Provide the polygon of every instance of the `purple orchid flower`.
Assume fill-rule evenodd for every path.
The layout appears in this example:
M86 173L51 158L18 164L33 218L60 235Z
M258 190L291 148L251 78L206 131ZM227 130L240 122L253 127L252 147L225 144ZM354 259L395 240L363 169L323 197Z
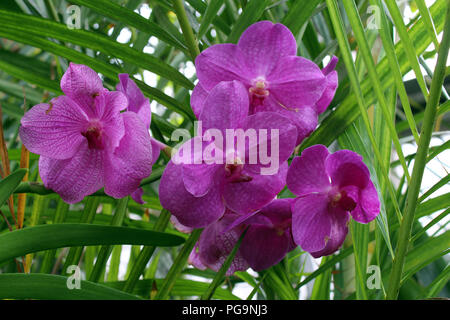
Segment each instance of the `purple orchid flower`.
M328 65L322 70L310 60L297 56L297 45L294 37L288 28L281 24L274 24L269 21L262 21L254 24L245 30L237 44L216 44L203 51L196 59L195 64L199 81L192 93L191 104L195 115L199 117L205 104L205 100L209 92L221 81L237 80L245 85L250 99L250 114L267 111L277 112L291 119L297 127L298 134L297 145L316 128L319 114L325 110L333 99L338 83L337 73L334 69L337 63L337 58L333 57Z
M86 196L104 187L106 194L119 199L137 191L141 180L151 174L152 149L148 130L137 114L133 112L120 112L128 107L127 97L122 92L110 92L103 87L101 79L95 71L86 66L71 63L61 80L61 88L65 95L54 98L48 103L41 103L29 110L21 120L20 137L25 146L32 152L40 155L39 170L44 185L58 193L65 202L72 203L79 202Z
M259 209L271 202L284 186L287 169L287 160L295 147L296 135L296 127L286 118L276 113L262 112L248 116L249 100L246 88L239 81L221 82L212 90L206 101L200 117L204 131L203 137L207 137L210 129L218 136L212 141L207 141L199 135L185 143L172 158L162 175L159 191L161 205L172 213L180 223L188 227L197 228L205 227L221 218L227 208L239 214L246 214ZM224 148L218 137L225 136L230 129L240 129L244 132L251 130L266 133L257 137L258 141L245 143L245 148L240 148L234 139L232 145ZM272 174L260 174L267 166L261 159L252 163L252 156L265 145L279 165ZM275 144L278 150L271 145L274 141L271 134L275 131L280 133ZM187 161L174 161L185 157L185 153L189 155Z
M151 121L151 108L149 99L145 97L134 81L130 79L128 74L119 74L119 82L116 87L116 90L123 93L127 97L128 103L127 111L130 111L136 113L144 124L148 131L150 127ZM151 137L150 136L150 140L152 147L152 165L159 159L160 151L167 146ZM142 198L144 189L140 188L131 194L131 197L138 203L143 204L145 203Z
M295 242L314 257L318 257L332 254L341 246L348 232L348 226L350 215L356 222L367 223L375 219L380 210L380 204L377 192L370 178L370 173L361 156L351 150L341 150L331 154L324 145L315 145L304 150L300 157L294 158L288 171L287 185L290 190L298 196L292 206L292 231Z
M229 211L219 220L205 228L190 256L189 262L197 268L202 270L208 268L218 271L236 244L243 231L247 230L240 247L230 267L227 271L227 275L231 275L236 271L244 271L250 267L256 271L264 270L280 262L296 246L292 238L291 227L291 199L276 199L259 211L247 216L241 216Z

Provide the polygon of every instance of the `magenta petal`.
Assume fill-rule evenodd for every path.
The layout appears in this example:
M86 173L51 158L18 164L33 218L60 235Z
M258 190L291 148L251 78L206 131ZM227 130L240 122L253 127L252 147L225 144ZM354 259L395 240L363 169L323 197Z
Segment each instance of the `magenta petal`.
M137 113L148 129L150 127L151 117L151 111L149 99L145 97L134 81L130 79L128 74L119 74L119 84L117 84L116 89L121 92L124 93L128 100L128 111L131 111Z
M306 106L313 106L321 97L325 89L326 79L319 67L310 60L296 56L289 56L277 61L277 66L266 80L269 82L269 90L271 95L283 106L288 109L299 108Z
M338 208L334 208L334 212L331 216L331 231L330 236L324 248L320 251L310 252L313 257L316 258L323 256L329 255L337 251L342 245L345 239L348 232L348 224L350 216L342 210Z
M209 192L202 197L195 197L187 191L184 185L182 177L182 165L177 165L170 161L167 166L161 178L159 189L159 193L161 205L175 216L180 223L188 227L197 228L202 228L218 220L225 213L225 207L221 195L221 188L219 183L210 188Z
M284 187L286 179L287 168L288 166L286 161L280 165L278 173L273 175L260 175L249 172L244 167L243 174L251 176L253 180L246 182L239 182L227 183L224 188L223 197L228 208L235 212L242 214L249 213L259 209L271 202L275 197Z
M150 140L152 148L152 165L155 164L159 157L161 150L163 150L166 146L166 145L151 137Z
M283 233L280 234L276 229L263 226L252 225L248 229L244 239L241 244L240 251L245 260L249 263L250 267L256 271L264 270L280 262L285 256L288 251L289 243L289 239L287 234Z
M66 95L79 104L79 105L88 115L92 114L94 107L94 98L104 91L102 81L96 72L87 66L78 64L70 63L68 68L61 79L61 89Z
M250 69L256 76L263 76L269 74L274 67L278 64L280 59L285 56L296 56L297 48L296 40L290 30L285 26L279 23L275 24L269 21L262 21L254 24L247 28L241 36L238 43L238 47L242 50L243 54Z
M63 200L68 203L76 203L81 201L86 196L95 192L103 186L103 173L102 169L103 157L103 152L95 149L89 149L87 142L83 142L77 152L71 159L59 160L41 156L39 162L39 172L45 187L53 190L60 195Z
M196 86L194 88L191 97L190 101L191 107L197 119L199 118L204 105L204 103L208 95L208 93L201 85L199 81Z
M188 263L192 265L196 268L200 270L206 270L207 268L201 261L200 256L198 252L198 241L195 245L188 258Z
M95 116L89 121L94 122L100 122L106 142L108 148L113 149L117 147L125 133L124 125L124 121L120 111L126 109L127 100L124 94L120 92L107 92L103 92L103 93L95 98Z
M247 89L245 88L243 84L237 81L227 81L220 83L212 89L206 99L202 110L199 119L202 123L203 130L212 129L216 129L221 130L225 140L225 129L233 129L241 127L241 124L247 116L249 109L249 97Z
M235 228L228 232L223 232L224 229L234 220L236 216L232 214L226 215L220 220L206 227L203 231L198 242L198 252L201 263L207 266L213 270L218 271L225 261L233 249L242 233L242 228ZM247 261L242 256L240 249L236 254L229 269L227 270L226 275L231 275L236 271L243 271L249 268Z
M313 252L323 250L331 234L332 217L328 210L329 202L327 194L315 193L317 194L309 194L296 200L292 207L292 231L295 243L300 246L304 251Z
M258 174L270 175L272 171L268 168L273 167L275 173L280 164L286 161L292 153L296 145L297 135L297 129L288 118L276 113L270 112L259 112L247 117L247 122L244 128L245 131L254 131L257 138L257 144L253 143L248 144L246 152L246 157L247 169Z
M152 167L152 153L150 137L147 129L136 113L130 112L126 112L122 114L125 128L125 134L120 142L119 146L112 152L108 153L104 163L105 173L105 193L116 198L121 198L131 194L138 188L142 179L150 175Z
M61 96L53 99L49 104L38 104L28 111L21 119L20 136L23 143L31 152L56 159L66 159L72 157L76 153L80 146L86 139L81 133L86 130L88 123L86 116L76 103L66 96Z
M370 173L361 156L353 151L347 150L339 150L329 156L326 160L325 165L326 171L331 178L332 184L341 188L348 185L354 185L361 189L364 189L370 179Z
M358 194L357 205L354 210L350 211L352 218L356 221L362 223L368 223L376 218L380 211L380 203L379 199L378 194L371 180L369 180L366 187L361 190L357 190ZM353 194L348 190L357 188L353 186L347 186L342 189L346 191L347 195L351 196Z
M334 69L338 61L337 57L333 56L333 57L329 63L322 71L325 76L326 76L325 89L321 97L316 104L316 110L319 114L325 111L333 99L338 85L338 74Z
M281 226L285 224L292 218L291 208L291 204L293 199L276 199L264 207L260 211L261 215L263 215L271 220L272 224L275 226Z
M176 217L172 215L171 214L170 220L174 227L179 231L183 233L190 233L195 229L186 226L180 223Z
M132 193L131 194L132 199L136 202L140 204L145 204L145 201L143 199L143 195L144 191L143 188L138 188Z
M287 185L290 191L299 196L307 195L307 194L315 192L323 192L330 188L330 181L325 170L325 162L329 154L328 149L322 145L314 145L304 150L300 157L295 157L292 161L288 171L287 180Z
M208 192L215 182L213 182L219 178L218 172L224 165L208 164L203 163L201 164L184 164L182 170L182 177L186 190L194 196L197 197L201 197L208 193Z
M264 111L275 112L287 118L296 126L297 130L297 136L296 145L298 145L316 129L318 122L318 115L314 108L308 107L297 107L293 106L290 108L280 105L275 99L273 95L269 95L262 105L256 107L256 111L260 112Z
M245 59L239 47L233 44L216 44L201 52L202 53L196 57L195 64L198 78L203 88L208 91L212 89L216 85L222 81L227 81L238 80L245 84L252 78L252 74L247 69L245 63Z

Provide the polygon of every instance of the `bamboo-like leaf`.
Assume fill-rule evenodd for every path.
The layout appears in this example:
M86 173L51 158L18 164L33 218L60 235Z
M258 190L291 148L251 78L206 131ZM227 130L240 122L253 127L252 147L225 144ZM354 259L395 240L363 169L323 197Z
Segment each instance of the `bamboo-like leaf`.
M4 179L0 181L0 205L4 203L10 196L14 191L20 183L27 172L27 170L25 169L18 169L12 173Z
M318 128L312 133L310 137L303 142L300 149L303 150L308 147L315 144L322 144L329 145L335 138L338 135L358 117L361 113L357 106L355 93L351 93L340 103L339 107L323 120ZM424 52L431 42L423 22L419 19L411 28L408 32L409 36L414 39L416 54L420 54ZM384 91L395 83L386 57L377 64L376 70ZM445 1L437 1L430 9L436 28L437 32L441 32L443 28L445 20ZM395 46L395 51L402 74L404 74L411 69L409 62L403 50L403 44L400 40ZM364 79L360 84L361 90L364 96L366 103L365 107L371 105L375 99L369 79Z
M0 240L2 244L0 248L0 262L30 253L57 248L79 246L102 245L130 244L137 245L177 246L183 243L184 239L175 235L153 231L136 229L123 227L105 226L85 224L55 224L51 225L41 225L18 230L0 235Z
M198 31L198 38L201 38L206 32L209 28L216 15L220 9L223 4L224 0L211 0L207 7L207 8L202 18L202 21L200 27Z
M67 277L56 275L32 274L0 274L0 299L31 299L54 300L135 300L140 298L134 295L101 285L86 281L80 280L80 289L69 290L67 283L71 283L71 279Z
M189 89L193 89L193 84L183 75L179 71L160 60L148 54L142 53L126 45L111 41L108 37L102 36L96 33L84 30L70 29L65 25L48 20L28 15L18 14L0 10L0 14L2 18L0 21L0 27L7 31L19 31L26 32L38 35L45 34L46 36L53 37L59 40L69 42L103 52L139 66L145 69L153 72L177 83Z
M100 14L121 22L131 27L134 27L139 30L157 38L177 48L187 52L186 46L167 32L157 24L152 22L138 14L111 1L105 0L96 0L95 2L87 0L70 0L69 2L86 7Z
M243 32L246 28L252 24L257 21L262 14L267 5L268 1L266 0L250 0L245 7L242 14L240 15L238 19L234 25L232 30L228 37L226 42L236 43Z

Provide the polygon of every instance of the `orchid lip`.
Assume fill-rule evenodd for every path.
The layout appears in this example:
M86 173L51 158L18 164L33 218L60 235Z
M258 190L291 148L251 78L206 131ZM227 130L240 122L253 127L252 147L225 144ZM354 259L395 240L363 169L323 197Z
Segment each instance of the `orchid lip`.
M100 125L98 124L93 124L84 132L82 132L82 135L87 138L89 150L90 149L100 149L100 150L104 149L103 139L102 138L102 131L103 131Z
M266 80L262 77L259 77L252 81L252 85L249 89L249 92L253 95L258 98L264 98L268 96L269 95L268 84Z

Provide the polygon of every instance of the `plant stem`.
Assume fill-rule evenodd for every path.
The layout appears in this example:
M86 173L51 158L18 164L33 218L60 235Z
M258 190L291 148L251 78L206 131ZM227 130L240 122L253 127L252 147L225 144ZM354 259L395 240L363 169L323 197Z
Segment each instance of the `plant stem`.
M404 262L410 241L412 227L421 184L426 163L427 155L432 133L438 105L441 94L441 89L445 75L446 64L450 42L450 1L447 1L447 11L442 41L439 48L437 63L431 85L430 94L427 103L418 148L416 155L411 179L411 183L408 189L405 211L401 222L395 256L389 282L386 299L396 299L399 291Z
M195 229L186 241L183 247L176 258L171 267L161 287L158 291L157 295L155 296L155 300L165 300L169 294L184 267L189 256L203 229Z
M192 61L195 61L195 58L200 54L200 50L199 50L197 41L191 27L185 10L184 5L182 0L173 0L173 6L179 22L182 32L191 55Z

